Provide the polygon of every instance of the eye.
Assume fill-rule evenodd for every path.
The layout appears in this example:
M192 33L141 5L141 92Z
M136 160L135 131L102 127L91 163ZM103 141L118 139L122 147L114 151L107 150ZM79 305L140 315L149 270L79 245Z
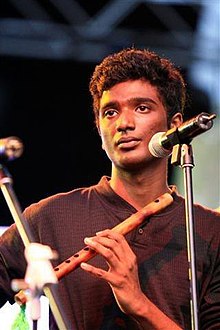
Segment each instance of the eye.
M151 108L150 107L149 105L139 105L136 109L136 111L143 113L149 112Z
M109 118L113 117L117 115L117 111L113 109L109 109L105 111L104 110L103 116Z

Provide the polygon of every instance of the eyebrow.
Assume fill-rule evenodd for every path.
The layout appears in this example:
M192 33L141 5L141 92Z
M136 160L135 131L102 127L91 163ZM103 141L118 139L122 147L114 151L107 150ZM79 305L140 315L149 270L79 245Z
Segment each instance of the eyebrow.
M147 103L151 103L157 105L158 103L154 100L152 98L144 97L134 97L127 100L128 105L129 104ZM111 101L104 104L104 106L100 108L103 110L104 110L108 108L115 107L119 105L119 102L117 101Z
M156 105L157 103L154 99L147 97L136 97L128 99L128 102L131 103L143 103L147 102L148 103L152 103Z

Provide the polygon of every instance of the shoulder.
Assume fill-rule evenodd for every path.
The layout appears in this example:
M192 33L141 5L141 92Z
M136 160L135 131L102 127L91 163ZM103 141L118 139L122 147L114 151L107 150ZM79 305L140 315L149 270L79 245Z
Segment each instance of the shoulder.
M203 235L208 236L210 235L219 236L220 228L220 212L218 212L218 210L210 208L199 203L193 203L192 213L193 217L193 219L196 231L202 234ZM174 213L180 217L184 217L186 221L186 202L185 197L177 193L175 194L174 195L174 199L176 207L174 208L173 209Z
M194 204L194 225L196 233L198 234L197 239L199 242L202 238L203 241L209 242L210 245L214 250L219 251L220 241L220 234L219 236L220 228L220 213L215 210L200 204Z
M31 217L37 214L43 215L48 214L54 213L56 216L56 212L73 212L79 212L79 209L82 213L86 206L91 205L91 201L95 205L97 205L97 199L103 199L103 196L108 196L110 188L109 189L108 177L103 176L98 183L85 187L76 188L70 191L66 192L61 192L45 198L37 202L32 204L25 209L24 213L26 217Z
M194 206L195 214L199 217L200 217L208 219L212 219L218 221L220 221L220 212L218 210L214 209L211 208L197 203L195 203Z
M204 205L203 205L200 203L195 203L194 201L193 206L194 215L198 218L201 219L207 218L210 219L214 219L219 222L220 218L220 209L213 209ZM185 196L184 198L180 193L179 195L179 193L176 187L175 186L173 195L175 203L180 206L181 205L184 210L186 202Z
M34 203L27 207L24 211L24 215L29 218L38 215L36 214L44 215L48 213L59 213L60 211L65 212L83 207L90 197L95 194L96 190L96 186L95 186L77 188L67 192L61 192L42 199L39 201Z

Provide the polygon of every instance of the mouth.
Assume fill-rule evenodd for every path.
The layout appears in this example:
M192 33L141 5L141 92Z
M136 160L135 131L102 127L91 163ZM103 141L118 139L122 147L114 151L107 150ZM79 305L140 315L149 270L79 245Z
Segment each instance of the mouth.
M121 149L128 149L132 148L136 146L140 143L140 139L138 139L134 137L129 137L125 138L126 137L119 139L117 143L117 146Z

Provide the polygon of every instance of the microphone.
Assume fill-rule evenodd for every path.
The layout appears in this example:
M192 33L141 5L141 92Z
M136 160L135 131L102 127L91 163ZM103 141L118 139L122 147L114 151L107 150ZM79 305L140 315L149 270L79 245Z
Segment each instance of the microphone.
M202 133L210 129L213 125L212 119L216 118L216 114L210 114L203 112L196 116L190 119L183 123L178 127L170 129L166 132L159 132L153 135L149 143L148 147L151 154L155 157L159 158L163 158L168 156L172 153L172 149L174 145L181 144L189 144L193 138Z
M23 144L20 138L19 138L15 136L13 136L9 137L0 139L0 160L12 161L13 160L20 157L22 155L24 148Z

